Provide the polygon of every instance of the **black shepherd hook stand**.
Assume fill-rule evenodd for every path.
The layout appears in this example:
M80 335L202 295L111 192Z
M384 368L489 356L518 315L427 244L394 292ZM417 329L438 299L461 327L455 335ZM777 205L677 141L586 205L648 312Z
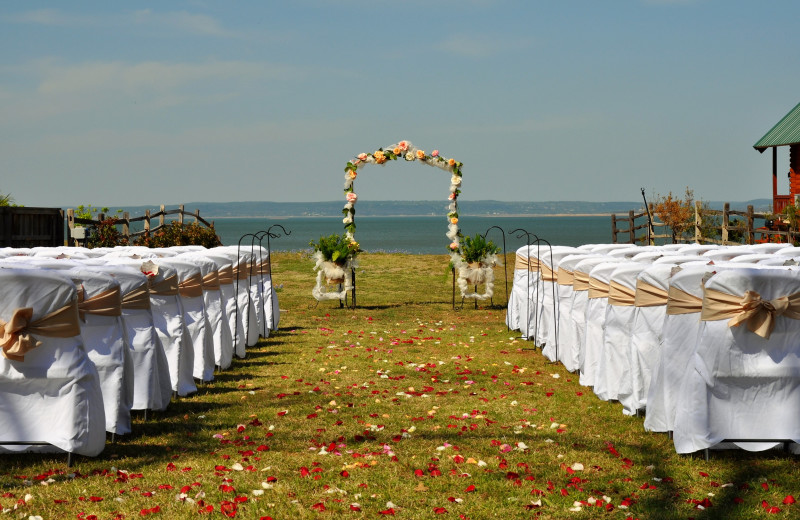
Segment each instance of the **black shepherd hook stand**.
M516 239L521 239L526 236L527 255L526 260L526 297L525 302L526 306L525 325L525 329L524 336L526 339L530 337L530 305L531 299L530 268L530 263L529 259L531 246L535 243L537 244L537 257L538 259L539 237L521 228L518 228L509 232L510 235L514 235ZM538 300L534 301L534 313L536 313ZM538 283L534 290L534 295L538 295ZM532 236L536 239L534 241L530 240ZM536 321L534 321L534 329L536 328ZM537 331L534 330L534 338ZM520 330L522 333L522 326Z
M552 313L555 349L555 359L558 360L559 342L559 332L558 299L559 295L558 290L558 286L556 278L556 273L553 269L553 257L552 244L548 241L544 239L538 239L539 242L546 244L549 250L550 258L550 262L551 280L549 280L553 302L553 315ZM542 299L544 299L545 291L547 290L545 284L546 280L542 276L540 267L540 279L542 282ZM538 322L537 324L537 331L538 329ZM546 342L548 338L545 337Z
M234 347L237 343L238 339L239 306L238 302L239 284L240 277L238 273L240 272L242 242L246 237L251 237L251 258L253 255L254 245L258 237L256 233L248 233L241 236L237 245L237 269L235 269L236 276L234 282L234 299L236 303L235 308L235 318L234 322L236 325L233 335L233 341ZM247 310L252 306L252 296L248 286L246 289L247 299ZM252 275L252 271L254 262L248 262L248 279ZM249 344L249 331L250 327L248 326L245 331L245 345Z
M286 230L281 224L274 224L265 231L260 232L259 246L261 246L264 238L267 238L267 246L266 250L267 260L267 271L272 291L274 291L271 266L271 247L270 240L280 238L283 236L290 236L291 232ZM263 274L260 269L261 278L259 287L262 293L262 300L263 298ZM266 304L262 308L262 315L266 325ZM280 228L284 235L274 231L273 228ZM263 255L263 247L260 251Z
M492 229L496 229L500 231L502 236L503 246L503 259L504 275L505 287L506 303L506 307L508 307L509 298L508 287L507 265L506 258L506 234L504 230L499 226L492 226L482 235L485 241L487 236Z

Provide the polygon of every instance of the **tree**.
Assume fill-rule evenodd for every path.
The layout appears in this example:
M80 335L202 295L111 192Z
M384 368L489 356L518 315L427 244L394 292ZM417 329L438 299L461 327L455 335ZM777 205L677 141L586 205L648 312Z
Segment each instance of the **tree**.
M6 194L0 193L0 206L10 206L14 205L13 202L13 198L10 194Z
M677 243L694 224L693 220L694 214L694 204L693 191L687 186L683 200L677 197L673 197L672 191L666 196L657 195L653 211L660 220L670 228L672 235L672 242Z

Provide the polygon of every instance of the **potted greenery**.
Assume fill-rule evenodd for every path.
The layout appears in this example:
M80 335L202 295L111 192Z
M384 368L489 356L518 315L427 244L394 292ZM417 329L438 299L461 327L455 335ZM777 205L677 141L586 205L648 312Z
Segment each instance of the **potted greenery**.
M309 244L314 250L313 257L316 262L314 269L318 271L317 283L313 293L318 300L325 299L339 298L351 288L351 268L355 267L355 258L360 251L358 243L347 235L339 235L333 234L328 236L321 236L317 243L312 240ZM344 285L343 290L338 293L329 293L325 291L322 283L323 278L328 285Z

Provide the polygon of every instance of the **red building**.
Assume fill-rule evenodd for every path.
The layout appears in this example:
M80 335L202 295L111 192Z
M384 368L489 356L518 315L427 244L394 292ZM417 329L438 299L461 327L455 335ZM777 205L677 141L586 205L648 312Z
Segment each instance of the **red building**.
M773 213L780 214L788 205L793 204L800 193L800 102L754 145L755 149L762 153L768 148L772 148L773 156L772 174L773 178ZM777 149L781 146L789 146L789 174L790 193L786 195L779 195L777 185Z

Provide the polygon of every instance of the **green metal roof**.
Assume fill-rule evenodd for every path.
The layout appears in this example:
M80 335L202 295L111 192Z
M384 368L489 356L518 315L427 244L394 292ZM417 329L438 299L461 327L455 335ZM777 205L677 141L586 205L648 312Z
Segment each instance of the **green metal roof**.
M755 144L754 148L762 152L767 148L800 143L800 103L799 103Z

